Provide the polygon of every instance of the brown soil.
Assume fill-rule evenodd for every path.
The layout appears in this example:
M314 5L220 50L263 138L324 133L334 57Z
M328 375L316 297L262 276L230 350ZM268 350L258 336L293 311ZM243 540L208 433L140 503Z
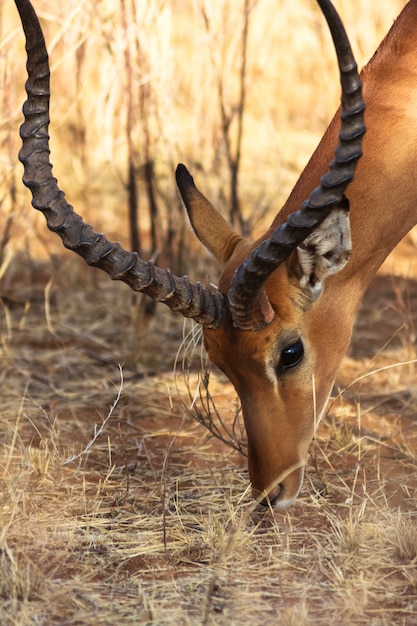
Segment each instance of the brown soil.
M162 307L150 318L140 298L131 296L123 285L110 284L77 262L65 261L52 276L50 267L29 276L23 269L4 290L2 304L2 408L0 424L2 490L0 572L0 607L6 624L248 624L413 624L417 607L415 565L417 558L417 534L414 529L417 494L416 454L417 449L415 363L400 364L415 359L416 269L410 262L415 247L407 239L371 284L357 319L351 349L342 366L328 412L313 444L301 499L288 511L276 513L254 507L249 492L245 456L216 439L192 417L188 395L194 394L198 376L192 368L189 378L173 373L174 359L183 332L182 323ZM219 414L229 428L236 416L236 396L222 374L212 371L210 387ZM109 411L120 389L119 364L123 364L123 389L109 417ZM102 433L93 435L104 424Z

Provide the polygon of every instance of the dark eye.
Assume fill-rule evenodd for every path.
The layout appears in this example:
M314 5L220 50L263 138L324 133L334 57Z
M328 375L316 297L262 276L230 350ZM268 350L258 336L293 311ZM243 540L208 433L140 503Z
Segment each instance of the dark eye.
M282 350L279 361L277 369L277 373L283 373L284 371L297 365L302 361L304 354L304 348L301 339L298 339L295 343L290 345Z

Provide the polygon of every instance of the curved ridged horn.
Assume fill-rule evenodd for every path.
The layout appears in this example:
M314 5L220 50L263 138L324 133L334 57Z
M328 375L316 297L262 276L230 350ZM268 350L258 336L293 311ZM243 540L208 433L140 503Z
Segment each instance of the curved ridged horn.
M365 107L362 97L361 83L357 70L357 66L343 25L335 9L329 0L317 0L328 23L335 47L339 66L342 90L341 125L339 136L339 143L329 170L321 179L320 184L303 204L300 210L289 215L286 222L278 227L269 239L264 241L237 269L228 293L229 305L235 327L245 330L258 330L269 324L274 317L274 312L268 300L264 285L265 281L277 268L323 221L335 207L349 208L344 192L353 178L356 166L362 154L361 145L365 129L363 118Z
M23 144L19 157L25 167L23 181L33 194L32 205L45 215L48 228L60 236L65 247L77 253L90 265L102 269L114 280L120 280L128 284L133 290L142 292L156 301L164 302L169 308L211 328L220 326L224 310L224 297L219 293L213 293L199 283L192 284L187 277L176 277L168 270L158 268L151 262L144 262L137 253L124 250L119 243L112 243L102 234L96 233L90 225L86 224L67 202L52 173L52 166L49 160L49 129L50 72L45 40L36 14L29 0L15 0L21 19L26 38L27 64L28 79L26 83L27 99L23 106L25 121L21 126L20 133Z

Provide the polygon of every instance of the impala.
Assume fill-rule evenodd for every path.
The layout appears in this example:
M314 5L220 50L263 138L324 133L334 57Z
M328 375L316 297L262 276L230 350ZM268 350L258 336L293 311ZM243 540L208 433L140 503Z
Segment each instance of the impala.
M99 267L118 280L202 324L206 348L212 361L218 365L232 382L240 398L248 440L248 464L253 493L258 500L279 509L292 504L300 491L308 448L327 402L340 363L348 347L355 314L368 284L387 255L417 221L416 153L417 149L417 0L409 2L359 79L349 42L339 17L329 0L317 0L329 25L338 58L342 86L341 111L334 118L290 196L265 235L253 243L239 236L198 190L186 168L179 164L175 177L195 234L221 264L222 271L216 292L148 263L97 233L74 212L59 189L49 161L49 69L47 51L39 22L29 0L15 0L26 36L28 80L26 86L28 98L23 107L25 120L21 128L23 145L19 156L24 165L24 183L32 191L34 207L44 212L48 227L62 238L63 244L83 257L89 265ZM365 100L367 133L363 122Z

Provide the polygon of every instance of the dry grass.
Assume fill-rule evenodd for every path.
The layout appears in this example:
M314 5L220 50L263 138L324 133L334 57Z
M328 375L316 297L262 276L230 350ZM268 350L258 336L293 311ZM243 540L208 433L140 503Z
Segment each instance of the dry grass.
M278 513L256 509L250 497L245 457L209 437L207 431L188 415L192 407L205 408L187 394L196 385L197 373L191 370L185 384L182 375L175 384L173 366L183 324L167 311L145 324L153 343L138 353L131 352L133 337L145 321L121 284L108 289L106 277L90 285L78 260L68 281L67 265L57 272L51 289L44 282L30 284L30 300L19 287L3 298L8 323L2 330L2 382L0 494L0 608L3 625L37 624L283 624L413 624L417 607L416 461L417 437L412 429L416 407L409 381L415 380L415 367L398 365L404 355L402 331L396 334L397 342L372 359L379 349L374 339L372 353L363 354L368 319L383 307L391 313L381 326L380 346L401 326L401 313L393 309L396 299L388 276L367 299L358 321L352 353L341 370L340 385L346 376L350 387L333 400L313 446L302 498L289 511ZM228 383L214 370L210 387L214 404L228 427L234 420L235 397ZM117 363L122 363L123 380Z
M138 3L137 27L124 33L119 2L115 0L68 0L52 10L48 0L36 0L35 4L45 31L52 64L51 143L55 172L69 198L86 219L111 236L127 244L127 158L126 115L127 99L124 45L125 38L137 36L143 60L132 67L135 91L145 84L149 86L147 117L143 120L136 109L131 134L137 149L141 226L146 234L148 219L145 184L140 167L145 119L148 124L160 196L160 227L163 231L169 224L183 224L183 212L175 189L173 172L177 162L185 162L195 174L198 184L221 210L227 211L227 160L221 134L221 121L217 93L219 80L224 80L226 107L232 110L237 104L238 38L241 28L242 4L226 0L214 3L149 0ZM248 49L246 112L243 137L240 191L244 214L257 231L265 226L283 203L335 111L340 96L334 52L323 20L313 0L290 1L256 0L251 15ZM0 76L7 89L2 91L0 107L0 200L6 225L8 215L13 215L10 237L14 247L37 257L60 251L59 244L45 234L43 218L27 210L28 194L20 187L21 167L15 156L21 144L16 131L21 121L21 105L24 99L24 49L21 28L13 2L6 2L0 8ZM370 57L405 0L358 1L340 0L337 5L346 23L360 66ZM195 248L194 238L186 231L184 249ZM194 276L193 268L185 268ZM201 278L199 266L195 273Z
M243 441L235 395L226 380L213 369L208 392L197 371L204 360L195 334L161 306L156 317L149 316L142 300L66 255L27 209L27 197L18 184L21 172L16 160L22 89L23 45L12 2L0 7L0 68L7 90L2 91L0 198L2 203L0 344L2 401L0 415L0 618L1 626L150 624L213 625L255 624L291 626L343 624L381 626L412 626L417 610L416 462L417 458L414 310L416 269L410 266L408 243L396 253L397 266L385 267L365 299L354 333L351 352L342 365L335 393L312 448L303 494L291 509L280 514L254 508L249 492L245 457L212 437L190 414L219 416L239 446ZM38 0L55 60L55 112L66 113L54 130L54 156L69 197L89 219L124 238L124 191L120 181L126 145L117 132L117 80L109 93L99 89L110 60L117 61L115 2L61 2L58 10ZM325 85L335 66L322 50L325 35L311 2L274 3L258 0L252 25L251 72L257 86L251 93L242 183L248 211L283 198L320 135L334 106L310 100L311 75ZM197 68L202 66L206 37L217 35L220 50L234 28L233 3L212 3L212 26L219 24L221 6L225 30L202 35L200 5L191 3L186 13L192 27L183 28L178 2L142 3L161 10L146 12L151 59L166 59L161 80L166 128L158 146L162 178L177 159L194 161L207 180L207 190L221 200L222 178L217 176L216 122L207 97L216 74L194 72L187 60L196 55ZM360 54L367 58L402 2L362 2L338 2ZM73 86L65 78L84 44L83 85L97 85L99 106L91 98L68 106ZM106 130L85 153L79 120L92 119L91 139L102 123ZM162 37L169 26L177 59ZM172 184L164 179L166 198L175 198ZM187 355L175 356L184 335ZM270 85L289 90L279 98ZM307 45L308 66L299 59ZM94 83L89 71L101 67ZM198 122L205 118L209 132ZM279 181L273 176L282 165ZM183 361L192 371L181 371Z

